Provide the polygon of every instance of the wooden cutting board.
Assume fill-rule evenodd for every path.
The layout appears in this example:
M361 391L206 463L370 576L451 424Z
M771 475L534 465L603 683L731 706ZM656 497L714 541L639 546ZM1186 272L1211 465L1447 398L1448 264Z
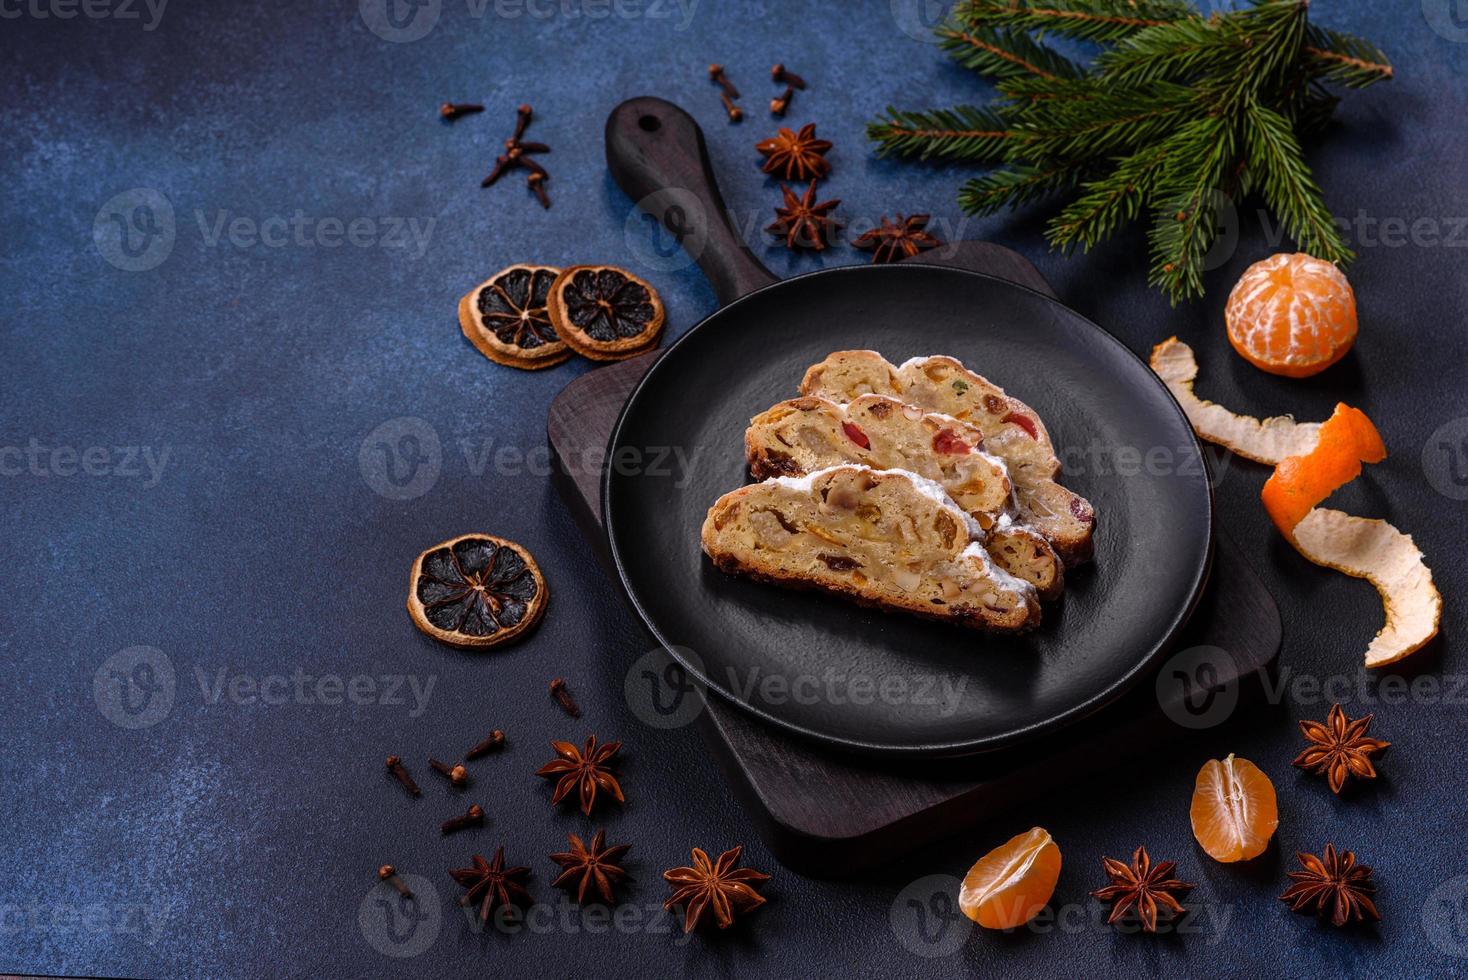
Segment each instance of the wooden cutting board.
M1093 717L1022 749L930 763L877 761L839 753L771 727L731 703L710 694L698 715L704 736L719 755L734 786L776 857L790 869L817 876L850 875L897 857L1055 787L1071 774L1133 759L1137 748L1163 738L1173 742L1219 721L1251 694L1277 655L1281 640L1280 615L1269 593L1226 535L1219 531L1210 583L1182 638L1157 675ZM551 403L547 428L556 484L619 594L623 589L610 564L601 518L601 473L595 462L604 455L614 423L635 385L661 352L656 351L593 371L569 383ZM963 242L928 262L951 265L1008 279L1051 296L1055 293L1030 262L1011 250L984 242Z

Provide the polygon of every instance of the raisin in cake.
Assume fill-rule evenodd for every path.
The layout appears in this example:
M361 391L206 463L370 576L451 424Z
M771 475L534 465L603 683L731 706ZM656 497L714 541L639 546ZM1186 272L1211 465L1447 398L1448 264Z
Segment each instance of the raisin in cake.
M1042 535L1013 521L1011 485L1004 462L983 451L984 436L980 430L950 416L926 412L885 395L867 394L844 406L814 395L785 401L754 417L744 437L751 473L757 478L796 476L848 462L880 469L904 469L939 483L955 503L983 526L987 551L1003 569L1035 586L1042 598L1055 598L1063 589L1063 565Z
M867 393L886 394L930 411L943 413L974 425L984 433L986 450L1006 462L1022 521L1037 529L1055 548L1067 563L1082 561L1090 556L1095 517L1089 502L1054 481L1060 466L1044 424L1033 410L950 356L915 357L896 367L874 351L838 351L807 370L800 387L801 394L821 396L837 402L849 402Z
M1038 624L1041 612L1034 587L1000 569L976 539L983 530L948 497L941 486L915 474L895 470L879 471L856 465L840 465L797 478L780 477L725 493L710 509L701 531L703 549L721 570L792 587L821 589L875 607L900 610L981 629L1013 633Z

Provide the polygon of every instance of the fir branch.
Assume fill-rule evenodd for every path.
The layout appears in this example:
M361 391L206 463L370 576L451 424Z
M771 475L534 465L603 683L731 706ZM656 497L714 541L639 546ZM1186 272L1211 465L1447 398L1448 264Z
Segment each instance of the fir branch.
M1304 51L1313 67L1325 78L1337 84L1358 88L1393 78L1393 70L1385 54L1370 42L1346 33L1311 26L1306 33Z
M1081 77L1083 70L1073 62L1033 39L1027 33L978 27L966 30L955 25L937 28L941 48L960 64L985 76L998 79L1020 75L1031 75L1048 79Z
M1161 139L1176 129L1180 121L1198 113L1189 89L1165 81L1139 87L1120 89L1106 99L1087 102L1072 100L1038 101L1015 113L1012 128L1015 138L1009 145L1009 159L1089 158L1124 155L1144 144Z
M1019 31L1034 31L1096 42L1110 42L1122 39L1141 29L1199 15L1190 5L1180 0L967 0L954 10L954 18L971 27L1007 28Z
M1130 85L1163 79L1185 83L1201 75L1218 72L1238 60L1247 41L1234 22L1220 24L1199 20L1184 20L1145 29L1134 34L1113 48L1098 55L1095 62L1099 75L1113 85Z
M1075 170L1068 166L1033 167L1021 164L993 171L981 177L972 179L961 186L958 195L959 204L966 213L974 215L987 215L995 213L1007 206L1011 209L1030 203L1069 186L1075 182Z
M1340 231L1324 202L1321 191L1311 176L1289 122L1284 116L1254 101L1245 107L1245 147L1250 169L1260 175L1260 188L1266 202L1283 222L1286 230L1306 252L1327 262L1348 263L1354 256L1341 237Z
M1337 96L1311 85L1302 96L1291 104L1289 118L1297 132L1302 136L1314 135L1324 130L1332 120L1334 111L1340 100Z
M1080 197L1060 211L1048 226L1046 236L1051 246L1069 252L1078 244L1087 251L1114 233L1121 224L1135 219L1159 177L1169 151L1167 145L1141 150L1120 160L1112 171L1104 177L1080 184Z
M878 157L893 154L921 159L939 159L998 162L1005 157L1007 141L1012 137L1008 123L994 111L972 106L959 106L954 108L921 112L901 111L889 106L887 119L867 124L867 137L878 143Z
M1094 101L1099 97L1093 82L1084 79L1048 78L1016 75L999 81L995 86L1009 105L1003 108L1007 110L1027 107L1036 102L1058 100L1075 102Z
M1066 252L1093 247L1145 212L1149 215L1150 282L1163 288L1172 300L1201 294L1203 265L1217 234L1221 208L1257 191L1304 251L1341 263L1351 257L1302 156L1298 135L1317 131L1328 122L1337 99L1327 84L1359 88L1392 77L1387 57L1365 40L1309 24L1307 0L1251 0L1204 18L1184 0L962 0L939 38L955 60L993 79L1000 96L992 105L907 113L894 109L867 127L880 152L1001 166L962 185L958 199L968 213L990 214L1057 194L1065 199L1045 230L1051 246ZM1093 42L1102 48L1089 66L1079 66L1043 43L1051 34Z
M1290 77L1292 67L1298 63L1308 27L1308 0L1253 0L1254 7L1239 14L1239 23L1248 40L1244 58L1237 70L1243 84L1236 87L1241 91L1250 94L1275 86Z
M1235 152L1232 130L1223 116L1206 116L1183 127L1168 140L1169 155L1155 190L1153 223L1148 235L1152 260L1149 283L1164 288L1171 301L1202 295L1202 262L1217 234L1219 215L1226 198L1220 190Z

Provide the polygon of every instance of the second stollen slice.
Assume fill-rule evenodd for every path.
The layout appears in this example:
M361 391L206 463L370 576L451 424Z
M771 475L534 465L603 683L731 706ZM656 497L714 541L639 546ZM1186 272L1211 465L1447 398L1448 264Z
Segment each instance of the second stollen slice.
M983 530L948 497L939 484L902 470L877 471L860 465L841 465L798 478L776 478L727 492L710 508L700 534L704 550L721 570L796 588L817 588L868 605L1000 632L1017 632L1039 624L1040 608L1034 587L997 567L978 540Z
M844 406L813 395L781 402L753 418L745 434L746 454L754 477L796 476L848 462L883 469L907 470L939 483L956 504L981 524L986 533L985 547L1003 569L1035 586L1043 600L1057 598L1063 590L1063 565L1045 537L1015 521L1011 509L1011 485L1004 462L983 451L984 437L979 429L946 415L927 412L884 395L866 394Z

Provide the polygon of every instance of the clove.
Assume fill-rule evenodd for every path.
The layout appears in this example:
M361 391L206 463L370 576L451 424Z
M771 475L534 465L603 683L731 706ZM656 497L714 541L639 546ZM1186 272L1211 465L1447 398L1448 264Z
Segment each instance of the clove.
M550 148L546 143L521 140L533 117L532 108L526 103L517 108L517 118L514 134L504 141L505 153L497 156L494 168L481 182L481 187L489 187L510 170L518 167L531 171L528 183L544 207L549 207L549 200L539 183L550 176L544 167L530 157L530 153L550 152Z
M460 816L451 818L443 822L441 826L442 834L447 835L470 827L483 826L485 813L481 806L477 803L471 805L466 813Z
M386 864L379 869L378 878L394 887L402 897L412 899L413 894L406 884L398 877L394 865Z
M441 106L439 111L442 118L451 121L461 116L484 111L484 106L479 104L445 102Z
M795 90L793 86L787 86L783 93L770 101L770 110L772 114L778 117L783 117L787 111Z
M465 753L465 759L476 759L493 751L502 748L505 742L505 734L500 730L496 729Z
M461 764L449 765L435 759L430 758L429 763L433 769L447 777L455 788L461 788L467 785L468 779L467 769Z
M772 80L778 84L786 84L794 88L803 90L807 87L804 79L792 72L788 71L782 63L776 63L771 70Z
M550 208L551 202L543 185L548 174L541 168L536 167L533 172L527 175L527 184L545 210Z
M386 760L386 768L407 790L413 797L421 796L421 790L404 766L400 757L395 755L389 755Z
M742 109L733 103L727 94L721 94L721 100L726 110L730 121L736 123L742 119L743 115Z
M566 681L559 677L550 681L549 690L551 695L565 712L573 718L580 718L581 710L569 692Z
M709 78L720 85L725 95L730 99L738 99L741 94L725 74L723 66L718 64L710 64L708 68Z
M516 126L512 140L518 143L533 117L533 112L530 104L521 104L517 109L517 121Z

